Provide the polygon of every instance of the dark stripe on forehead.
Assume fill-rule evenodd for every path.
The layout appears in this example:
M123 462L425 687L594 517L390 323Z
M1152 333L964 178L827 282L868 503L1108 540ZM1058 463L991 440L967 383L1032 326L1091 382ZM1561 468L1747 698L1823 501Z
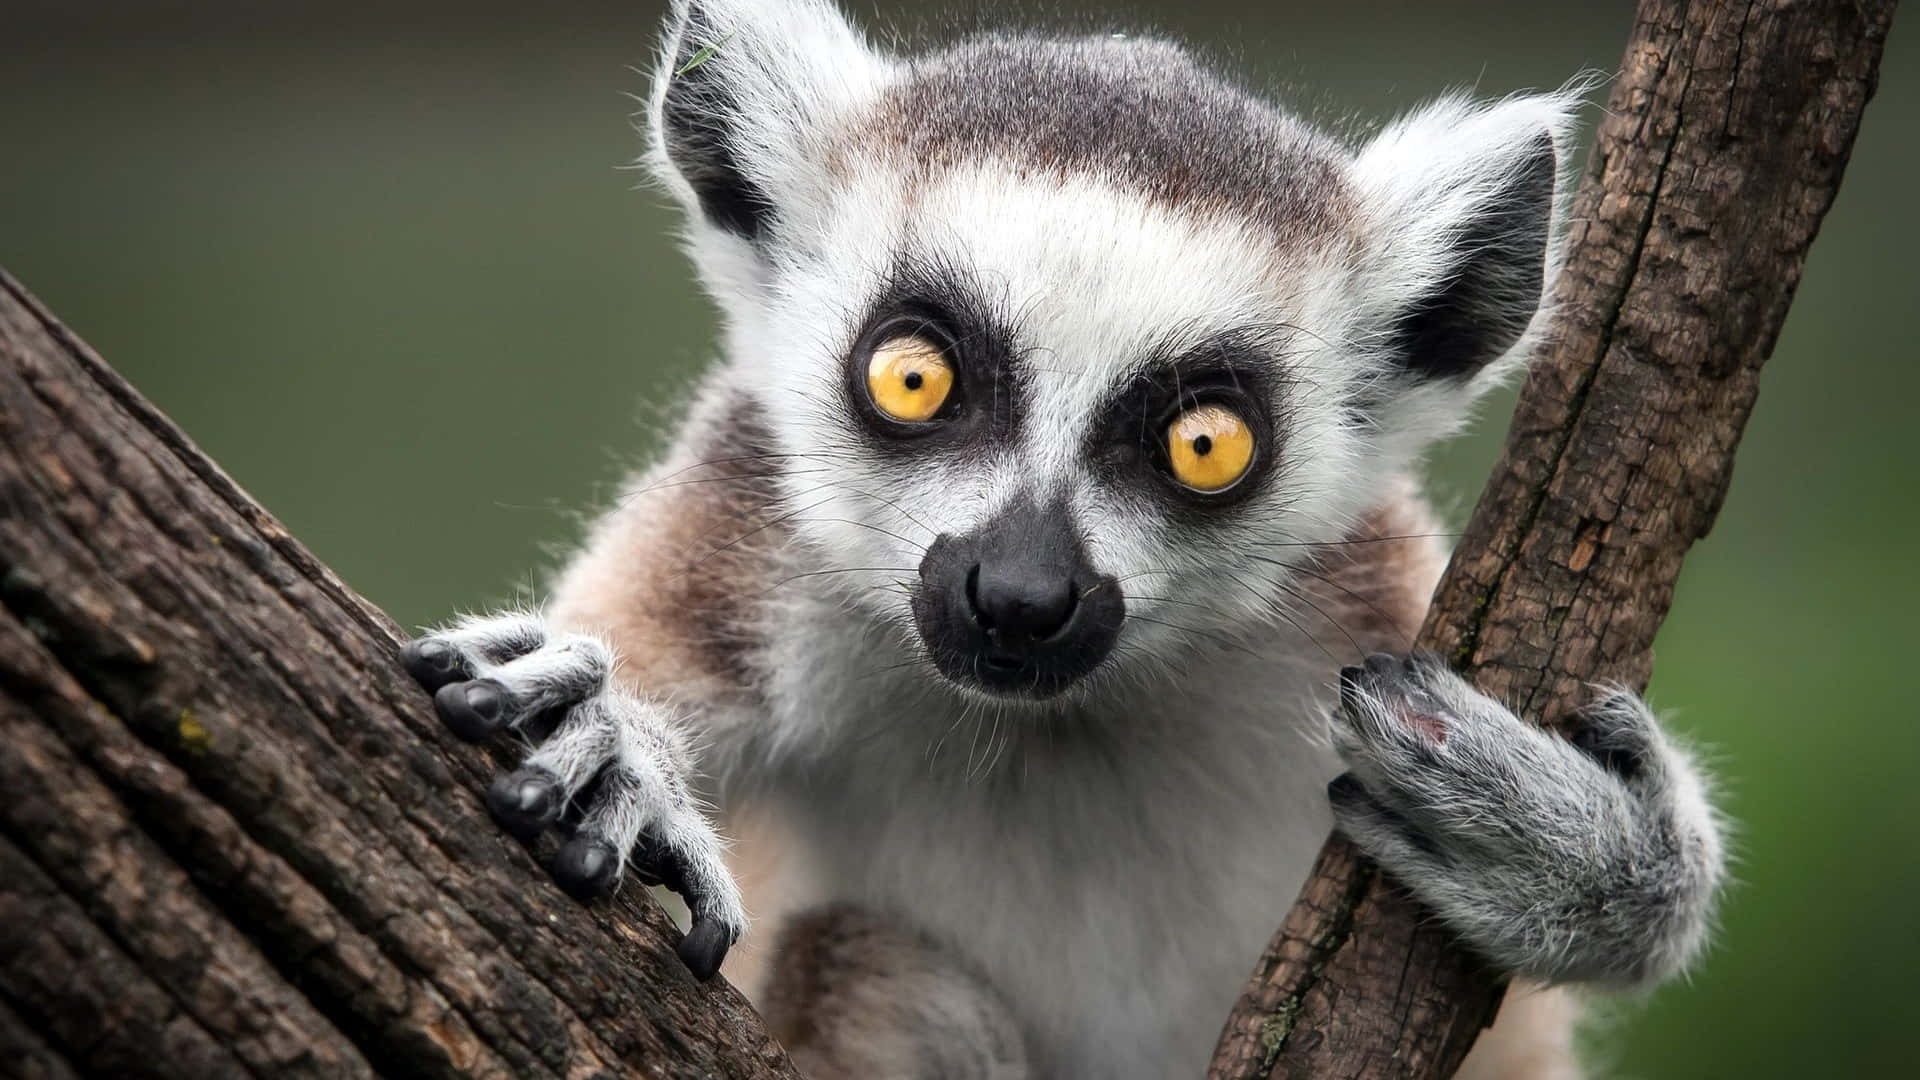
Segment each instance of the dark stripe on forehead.
M1340 228L1346 214L1343 150L1296 119L1218 78L1175 44L1148 40L995 37L976 40L913 62L908 75L879 103L869 135L893 144L921 168L931 170L985 157L1058 174L1103 176L1166 205L1222 210L1249 218L1286 240Z

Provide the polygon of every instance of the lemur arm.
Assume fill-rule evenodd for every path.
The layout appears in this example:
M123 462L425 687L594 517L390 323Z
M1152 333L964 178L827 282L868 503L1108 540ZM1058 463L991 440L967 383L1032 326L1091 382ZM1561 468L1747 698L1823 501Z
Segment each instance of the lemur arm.
M488 806L504 827L528 839L559 823L571 831L550 869L558 884L583 898L611 890L629 870L647 884L664 884L687 900L693 924L679 952L697 974L710 975L746 928L745 904L724 859L725 846L704 812L712 768L694 752L752 731L752 690L743 659L753 647L751 619L742 599L763 595L767 545L752 541L771 509L770 456L751 442L754 427L729 415L740 405L723 394L699 397L682 429L690 438L681 452L633 483L595 525L541 612L510 612L466 618L409 644L405 659L418 680L435 693L436 709L454 732L477 741L510 729L538 743L519 768L494 782Z
M619 654L618 680L639 692L671 700L703 737L743 724L757 706L751 663L762 633L759 607L776 581L780 545L786 538L776 479L796 467L790 457L776 453L745 397L722 389L723 378L714 377L696 395L678 435L685 443L658 465L634 477L591 527L585 543L554 580L545 613L554 624L603 637Z
M1705 943L1724 870L1724 847L1704 776L1636 694L1617 690L1596 695L1570 740L1531 725L1430 658L1405 657L1445 562L1436 520L1407 482L1362 523L1357 538L1306 576L1314 608L1331 614L1370 659L1341 673L1331 738L1349 772L1329 790L1339 827L1500 969L1547 983L1650 984L1682 970Z

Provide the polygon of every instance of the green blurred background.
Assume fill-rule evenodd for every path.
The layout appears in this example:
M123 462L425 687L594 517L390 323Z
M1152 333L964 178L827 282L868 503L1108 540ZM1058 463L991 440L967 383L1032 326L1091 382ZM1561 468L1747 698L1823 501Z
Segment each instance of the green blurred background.
M668 238L673 214L623 166L638 150L623 92L641 90L658 4L549 0L542 3L7 0L0 38L0 261L99 349L351 583L408 625L528 589L575 534L578 514L655 442L677 394L713 346L713 317ZM1655 701L1711 750L1739 827L1741 863L1717 950L1691 982L1619 1009L1603 1050L1611 1075L1652 1077L1917 1075L1920 874L1920 718L1912 704L1919 452L1911 425L1920 379L1909 323L1919 297L1914 177L1920 174L1920 49L1897 31L1841 196L1815 249L1743 447L1738 477L1714 535L1692 557L1660 645ZM1175 31L1207 46L1296 107L1328 121L1384 116L1445 88L1473 84L1486 93L1555 85L1582 69L1612 69L1629 26L1631 3L1370 2L1311 4L1162 0L1092 21ZM1501 398L1478 430L1435 461L1435 480L1458 518L1472 505L1510 406ZM867 25L914 36L952 21L898 0ZM971 26L997 5L977 3L957 15Z

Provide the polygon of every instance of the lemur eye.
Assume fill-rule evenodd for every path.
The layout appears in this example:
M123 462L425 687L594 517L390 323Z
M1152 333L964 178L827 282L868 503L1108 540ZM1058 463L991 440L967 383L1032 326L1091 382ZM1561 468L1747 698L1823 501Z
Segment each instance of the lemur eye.
M934 418L948 398L954 379L954 371L941 348L926 338L915 335L905 335L886 339L871 353L867 369L867 390L872 403L888 417L901 422L922 422Z
M1229 488L1248 472L1254 457L1255 441L1253 432L1244 419L1232 409L1218 404L1207 404L1182 412L1167 428L1167 447L1171 472L1176 480L1187 487L1205 493L1221 492Z

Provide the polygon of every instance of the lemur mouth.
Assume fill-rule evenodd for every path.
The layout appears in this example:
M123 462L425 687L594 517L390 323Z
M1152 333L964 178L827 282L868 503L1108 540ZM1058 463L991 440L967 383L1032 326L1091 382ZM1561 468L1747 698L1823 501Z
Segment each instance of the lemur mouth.
M1097 573L1065 506L1017 498L973 534L939 536L925 553L911 601L917 628L937 669L950 680L1001 695L1039 699L1057 695L1097 668L1111 651L1125 617L1124 599L1115 580Z

